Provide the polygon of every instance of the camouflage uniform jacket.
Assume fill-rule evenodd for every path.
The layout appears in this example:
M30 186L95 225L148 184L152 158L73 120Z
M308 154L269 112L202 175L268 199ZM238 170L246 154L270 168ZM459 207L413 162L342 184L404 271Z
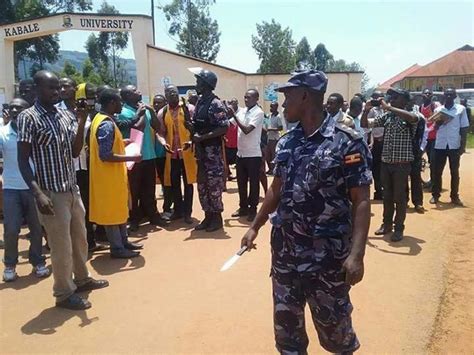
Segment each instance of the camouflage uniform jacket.
M326 118L322 125L310 136L306 138L300 124L281 138L277 146L274 175L282 180L282 186L280 202L276 212L269 217L274 228L281 228L284 235L291 240L297 254L299 249L314 248L315 239L326 238L347 239L351 234L352 229L351 220L351 205L349 193L349 189L360 186L372 184L372 175L370 168L372 159L369 149L362 136L356 131L344 125L336 123L333 119Z

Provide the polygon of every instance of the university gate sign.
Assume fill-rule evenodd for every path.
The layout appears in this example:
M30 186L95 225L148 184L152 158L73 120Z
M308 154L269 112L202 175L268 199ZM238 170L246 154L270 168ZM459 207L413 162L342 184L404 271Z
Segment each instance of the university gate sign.
M7 102L13 98L14 92L14 72L13 45L15 41L48 35L69 30L78 30L108 32L130 32L132 39L137 71L137 85L144 95L149 96L150 88L148 71L149 69L147 51L147 45L153 45L152 17L143 15L109 15L82 13L61 13L53 15L0 26L0 101Z

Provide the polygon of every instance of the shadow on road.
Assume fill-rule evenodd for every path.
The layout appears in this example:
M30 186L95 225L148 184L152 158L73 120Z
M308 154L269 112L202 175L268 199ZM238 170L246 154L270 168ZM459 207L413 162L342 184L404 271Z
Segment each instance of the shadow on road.
M241 217L239 218L229 218L224 220L224 226L227 228L247 228L250 226L251 222L246 221L246 217ZM232 222L238 222L233 224L232 223Z
M22 333L28 335L38 334L43 335L50 335L56 333L57 329L70 319L76 316L81 319L80 327L84 327L98 320L98 317L89 318L86 311L73 311L55 307L51 307L42 311L41 313L21 327Z
M467 206L458 206L448 202L443 202L439 201L437 205L433 207L433 209L440 211L448 210L458 208L467 208Z
M226 192L229 194L233 194L238 193L238 188L227 188Z
M183 240L186 241L200 239L209 239L222 240L231 239L231 238L226 231L221 229L215 232L211 232L211 233L204 231L197 231L193 230L190 234L190 236Z
M111 275L120 272L130 271L142 268L145 264L145 260L142 255L134 258L126 259L111 259L109 252L103 254L99 254L93 259L90 262L91 265L98 274L103 275Z
M138 231L136 232L127 232L129 233L129 237L136 238L143 238L149 236L147 235L161 230L164 228L162 228L154 225L148 224L144 225L142 225L140 226Z
M398 242L394 242L390 241L390 233L381 237L376 236L372 237L368 237L367 245L381 252L399 255L414 256L418 255L422 250L421 244L425 243L425 241L421 239L410 236L405 236L402 240ZM383 241L387 242L390 247L395 248L408 248L408 251L404 252L400 251L389 250L371 242L371 240L378 241Z

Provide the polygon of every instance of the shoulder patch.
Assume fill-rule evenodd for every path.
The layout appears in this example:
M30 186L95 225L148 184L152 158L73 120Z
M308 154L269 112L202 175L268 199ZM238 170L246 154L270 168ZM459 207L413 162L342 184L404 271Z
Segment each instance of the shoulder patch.
M363 139L363 138L362 134L354 129L349 127L344 124L340 123L336 123L336 128L344 132L350 136L352 138L350 139L356 140Z

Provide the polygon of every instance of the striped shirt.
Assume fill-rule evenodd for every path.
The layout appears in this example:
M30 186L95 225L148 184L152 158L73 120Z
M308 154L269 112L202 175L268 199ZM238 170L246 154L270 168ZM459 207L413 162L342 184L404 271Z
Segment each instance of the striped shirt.
M31 107L21 112L18 118L18 142L23 142L30 143L32 147L32 159L35 167L36 179L41 189L54 192L65 192L73 190L76 184L76 179L75 170L73 162L72 147L78 127L78 123L75 117L67 110L56 107L49 113L38 101Z

